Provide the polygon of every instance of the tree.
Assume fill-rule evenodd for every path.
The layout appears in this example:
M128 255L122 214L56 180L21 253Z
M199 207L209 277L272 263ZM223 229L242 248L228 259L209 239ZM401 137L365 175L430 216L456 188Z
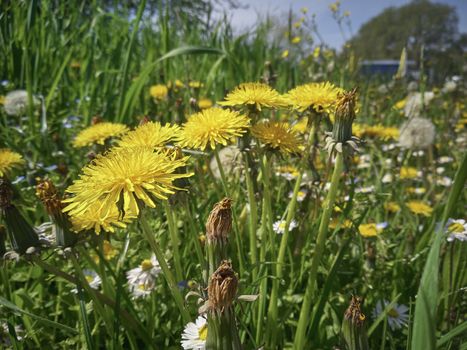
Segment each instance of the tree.
M420 63L421 48L424 47L424 57L428 66L435 66L438 70L441 57L444 65L448 64L450 73L452 73L453 63L446 61L448 54L455 52L456 56L451 59L462 59L463 51L458 49L464 45L459 41L464 40L458 30L458 18L455 8L446 4L433 3L428 0L414 0L410 3L400 7L392 7L385 9L382 13L363 24L356 36L350 40L349 45L358 57L365 59L398 59L403 48L407 47L408 58Z

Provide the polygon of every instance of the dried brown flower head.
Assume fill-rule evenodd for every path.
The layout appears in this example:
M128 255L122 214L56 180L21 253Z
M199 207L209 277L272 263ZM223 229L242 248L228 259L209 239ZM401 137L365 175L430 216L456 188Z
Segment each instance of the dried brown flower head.
M209 281L208 288L209 309L215 311L223 312L226 308L230 307L237 294L238 282L238 278L229 261L223 260L217 270L213 273Z
M231 206L232 200L229 198L224 198L219 202L215 204L208 218L206 225L206 231L208 242L219 241L225 242L228 240L228 236L232 227L232 217Z
M60 196L57 190L52 181L48 179L43 179L45 180L40 180L36 187L36 196L41 200L45 207L49 215L53 215L61 212L63 207Z
M344 317L346 320L350 320L353 324L358 326L362 326L364 321L366 317L365 316L361 311L362 298L361 298L357 296L352 296L350 304L348 308L345 312Z

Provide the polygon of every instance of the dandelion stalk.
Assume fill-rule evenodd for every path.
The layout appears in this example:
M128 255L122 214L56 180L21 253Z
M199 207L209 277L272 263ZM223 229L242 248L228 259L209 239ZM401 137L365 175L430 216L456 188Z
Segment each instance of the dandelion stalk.
M342 94L336 108L336 119L333 128L332 136L328 137L326 147L331 155L336 154L333 174L331 180L331 185L325 201L323 204L323 210L317 236L315 249L311 264L308 280L294 341L294 349L305 349L305 339L310 317L312 300L315 293L317 276L319 264L324 251L328 228L339 186L340 180L343 170L343 165L344 155L356 148L356 139L352 137L352 123L355 117L355 107L356 89L346 93Z
M148 241L161 267L164 276L168 284L172 294L182 316L183 322L186 323L190 322L190 317L189 313L184 306L183 298L180 291L178 287L174 276L169 268L162 251L155 239L148 224L146 216L146 209L142 209L139 223L140 222L143 233Z
M174 214L169 204L164 201L164 207L166 214L171 242L173 253L174 262L176 274L177 281L183 281L183 276L180 256L179 243L178 231L176 225L174 221Z
M257 207L254 190L254 186L249 170L248 166L248 162L245 158L245 174L248 196L249 207L250 211L249 220L249 238L251 263L253 267L252 274L253 281L256 279L258 265L257 239L256 235L257 231Z

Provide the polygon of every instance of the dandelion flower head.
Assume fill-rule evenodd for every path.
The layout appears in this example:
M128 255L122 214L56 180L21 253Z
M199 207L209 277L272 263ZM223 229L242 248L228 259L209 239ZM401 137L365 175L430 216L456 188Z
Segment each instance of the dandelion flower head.
M297 133L288 123L282 122L275 122L269 121L256 124L252 127L251 131L254 136L264 144L284 154L291 153L295 153L299 151L301 142Z
M15 167L20 165L24 163L24 160L23 160L21 155L8 149L0 149L0 177L2 177L8 172Z
M134 130L127 133L119 140L117 148L144 147L148 147L153 149L165 146L169 142L176 138L177 135L180 128L178 125L165 124L163 127L160 122L148 122L139 126Z
M183 125L178 138L179 146L204 150L208 146L213 150L218 143L224 146L235 141L236 137L241 136L248 128L250 123L249 118L237 112L223 109L218 107L206 109L189 117L187 122Z
M178 168L186 166L187 157L176 159L174 154L170 156L163 152L156 152L148 148L131 148L114 150L104 155L99 155L89 164L83 168L82 174L66 191L74 196L62 201L69 204L63 210L73 216L83 215L96 201L101 201L101 217L107 217L113 214L116 206L120 212L139 214L138 200L151 208L155 207L154 199L167 200L169 195L175 193L176 187L172 184L176 179L189 177L193 174L176 174Z
M427 217L431 216L433 210L434 209L427 204L421 201L410 201L406 204L410 211L411 211L415 214L422 215Z
M335 86L329 82L325 82L321 83L310 83L298 86L287 93L284 97L292 108L302 112L311 108L319 113L323 112L328 113L334 108L337 101L339 93L343 93L342 89Z
M220 105L227 106L239 106L243 105L252 106L260 111L263 107L270 108L277 108L285 106L286 102L278 92L267 84L261 83L250 82L241 84L238 86L225 97L225 101L219 102Z
M166 85L162 84L158 84L150 87L150 96L157 100L162 100L166 98L168 94L168 88Z
M124 124L107 122L101 122L90 126L80 131L73 141L73 147L78 148L94 145L92 144L98 144L103 145L106 140L112 137L116 137L120 136L128 131L128 127Z

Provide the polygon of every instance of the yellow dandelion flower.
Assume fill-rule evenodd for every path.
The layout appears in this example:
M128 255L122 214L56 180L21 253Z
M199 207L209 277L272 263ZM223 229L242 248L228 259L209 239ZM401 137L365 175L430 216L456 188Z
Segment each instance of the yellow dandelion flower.
M305 133L308 129L308 118L301 118L298 122L293 125L292 128L296 131L300 133Z
M208 98L200 98L198 102L198 107L201 109L207 109L212 107L213 106L213 102Z
M158 100L162 100L166 98L168 94L168 88L166 85L162 84L158 84L150 87L150 94L153 98Z
M319 46L315 48L313 52L313 56L315 59L319 57L320 55L321 49Z
M205 85L201 82L197 81L192 81L188 83L189 87L198 89L203 87Z
M366 136L379 138L386 141L391 139L396 140L398 140L399 136L399 129L394 127L386 127L380 124L376 124L378 125L370 126L365 126L363 131L363 135Z
M262 107L275 108L286 106L286 103L281 95L269 85L261 83L243 83L238 86L225 97L225 101L219 102L220 105L226 106L253 105L256 109L261 110Z
M330 222L329 224L329 228L333 229L333 230L337 228L338 226L341 228L351 228L352 226L352 221L348 219L345 219L345 220L341 222L342 221L337 218L333 218Z
M256 138L266 145L285 154L290 153L295 153L299 151L301 142L296 132L288 123L282 122L277 122L267 121L269 122L259 123L252 127L251 132Z
M393 213L400 211L401 209L400 205L395 202L393 202L392 201L384 204L384 206L385 210L386 210Z
M289 50L285 49L287 50L284 50L282 54L282 58L287 58L289 55Z
M296 28L300 28L302 24L302 22L300 21L293 23L293 27Z
M379 227L378 226L377 224L373 223L370 223L366 224L362 224L358 227L360 235L364 237L374 237L378 235L383 229Z
M92 231L99 235L101 231L110 232L114 232L116 228L125 228L127 224L137 217L134 212L126 212L123 217L116 206L111 206L109 212L100 200L97 200L90 204L89 208L82 213L70 216L72 228L75 232L88 231Z
M80 131L73 141L73 147L78 148L94 145L92 144L99 144L103 145L106 140L112 137L116 137L120 136L128 131L128 127L123 124L107 122L102 122L90 126Z
M237 112L223 109L218 107L206 109L189 117L187 121L181 128L178 139L180 147L185 147L205 150L208 145L211 149L215 149L217 143L224 146L235 141L236 137L240 136L245 133L250 123L249 118Z
M15 167L20 165L24 163L24 160L23 160L21 155L8 149L0 149L0 177L2 177L8 172Z
M399 110L405 109L404 108L407 102L407 99L405 98L403 99L398 101L394 106L394 108L398 109Z
M418 174L417 168L405 166L400 168L400 179L412 179L417 178Z
M153 149L164 146L176 137L180 128L178 125L173 125L167 124L163 126L158 122L148 122L139 126L134 130L129 132L122 137L118 142L117 148L144 147L148 147Z
M328 82L323 83L312 83L301 85L289 91L284 97L292 107L300 112L302 112L308 109L312 108L319 113L324 112L329 113L335 105L337 101L339 93L345 91Z
M433 212L433 208L424 202L420 201L410 201L407 203L407 207L415 214L423 215L428 217L431 216L432 212Z
M176 159L175 151L171 156L162 152L155 152L149 148L136 148L114 150L104 155L99 155L89 164L83 168L82 174L66 191L74 196L62 201L69 204L62 210L73 216L79 216L83 214L97 201L102 201L99 217L104 218L110 217L114 213L116 208L122 213L132 213L139 214L138 201L150 207L155 207L154 199L167 200L169 195L174 193L177 187L172 184L176 179L189 177L193 174L176 174L177 169L186 166L187 157Z
M300 173L297 167L286 165L284 166L280 166L276 168L276 175L281 176L287 179L288 180L292 180L296 178L297 178Z
M291 42L294 44L296 44L300 43L301 39L301 37L297 36L293 38L292 38Z
M0 105L4 105L5 103L5 96L4 95L0 95Z

